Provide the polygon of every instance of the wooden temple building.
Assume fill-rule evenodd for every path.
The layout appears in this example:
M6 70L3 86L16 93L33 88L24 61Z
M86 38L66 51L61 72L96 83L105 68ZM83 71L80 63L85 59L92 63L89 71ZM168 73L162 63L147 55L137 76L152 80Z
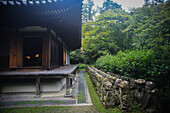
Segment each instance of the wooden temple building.
M29 92L36 92L37 96L41 94L41 92L55 91L59 91L66 85L67 89L71 86L78 66L76 65L70 65L70 56L69 54L70 50L74 50L80 48L81 44L81 22L82 4L82 0L0 0L0 93L6 93Z

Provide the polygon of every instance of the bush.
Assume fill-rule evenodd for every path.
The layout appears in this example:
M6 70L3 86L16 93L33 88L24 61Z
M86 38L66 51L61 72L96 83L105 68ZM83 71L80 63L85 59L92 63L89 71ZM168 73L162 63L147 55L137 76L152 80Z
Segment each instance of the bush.
M86 65L84 64L79 64L79 70L87 68L86 67Z
M71 64L76 64L83 63L84 59L83 61L84 58L83 57L80 49L76 49L78 50L72 51L70 53L70 58Z
M97 60L95 64L95 66L100 69L101 69L106 72L111 71L109 70L111 66L111 62L114 62L114 57L111 55L107 54L106 56L102 56L99 58Z
M124 52L120 51L115 55L114 56L112 55L100 56L102 57L98 58L95 64L96 67L103 70L107 72L107 71L112 72L116 74L120 74L121 75L139 79L140 78L147 80L151 80L157 82L157 84L162 85L167 84L165 85L169 84L169 79L168 72L170 71L169 64L170 63L169 58L167 58L169 53L168 52L166 56L165 53L161 55L161 54L152 50L135 50L133 51L126 51Z
M91 51L87 49L78 49L74 51L71 51L70 54L70 58L71 64L77 64L81 63L88 64L94 64L95 62L93 58L92 60Z

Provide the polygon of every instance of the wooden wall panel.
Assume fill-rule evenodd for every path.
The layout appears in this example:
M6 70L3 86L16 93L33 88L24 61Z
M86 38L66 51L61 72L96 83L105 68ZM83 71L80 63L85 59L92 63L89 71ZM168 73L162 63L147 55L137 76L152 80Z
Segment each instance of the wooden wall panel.
M9 68L16 68L17 67L16 62L16 53L17 43L16 38L11 38L10 41L10 57Z
M51 53L50 51L51 55L51 57L50 61L51 59L50 63L52 68L58 67L59 66L58 63L58 56L59 58L58 54L59 56L58 51L58 44L56 40L55 42L54 38L52 41L51 39Z
M18 37L14 37L16 38L11 38L10 41L10 57L9 64L9 68L14 68L21 67L23 64L23 51L22 53L23 49L23 44L22 46L23 42L23 39Z
M17 42L18 40L17 46L17 50L16 54L17 54L16 60L17 60L16 64L18 67L23 66L23 38L18 38Z
M47 47L46 49L47 44L46 41L47 43L47 39L48 38L44 37L43 38L42 44L43 42L42 47L42 66L46 68L47 66Z
M51 44L50 45L51 41L49 37L45 37L43 38L42 51L42 66L46 68L46 69L50 69L51 68L50 65L50 54L51 48L50 50L51 46L50 48Z

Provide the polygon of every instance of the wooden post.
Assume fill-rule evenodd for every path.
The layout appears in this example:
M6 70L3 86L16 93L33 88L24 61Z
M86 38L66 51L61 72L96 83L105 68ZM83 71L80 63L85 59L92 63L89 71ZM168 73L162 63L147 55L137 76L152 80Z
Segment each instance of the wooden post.
M66 65L66 49L64 45L63 46L63 65Z
M70 81L68 75L66 78L66 95L69 95L70 93L70 89L69 91L70 82L69 84Z
M36 76L36 95L40 97L41 92L40 91L40 76Z
M48 47L47 52L47 65L48 69L51 69L50 59L51 53L51 37L49 35L48 40L47 46L48 44L47 49Z

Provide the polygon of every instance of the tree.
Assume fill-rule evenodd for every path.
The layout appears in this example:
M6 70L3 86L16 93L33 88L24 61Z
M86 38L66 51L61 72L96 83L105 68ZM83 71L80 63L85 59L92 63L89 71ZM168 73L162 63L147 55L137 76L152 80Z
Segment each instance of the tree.
M166 0L144 0L146 6L147 4L147 6L150 5L155 4L156 5L162 3L166 2L164 1Z
M82 8L83 13L82 17L83 16L82 20L83 18L83 23L85 23L89 22L93 20L93 16L95 16L96 12L93 8L94 4L95 3L91 0L88 0L86 4L85 2L83 5L83 10Z
M169 23L170 25L170 18L169 20L170 15L170 11L169 6L170 6L170 2L166 2L168 3L164 3L157 5L148 6L144 6L141 8L135 9L133 13L133 18L131 18L129 26L123 31L126 32L133 32L133 46L137 49L148 49L153 48L157 46L164 46L169 45L169 36L170 28Z
M82 54L81 50L77 49L78 50L72 51L70 52L70 56L71 64L74 64L83 63L84 59L84 58Z
M83 42L83 47L84 49L88 49L92 52L91 53L90 57L92 61L94 61L102 55L104 55L108 53L112 54L116 54L119 50L124 50L128 48L126 47L130 47L131 41L129 37L127 37L131 34L126 33L126 34L121 31L126 28L127 24L126 21L129 20L130 16L124 11L120 9L114 9L116 10L112 10L106 11L97 17L95 21L87 23L83 25L83 34L84 38L82 44Z
M111 0L105 0L107 1L103 2L103 6L102 7L98 7L98 8L100 12L100 14L101 14L106 11L110 10L119 9L123 9L120 7L122 6L116 3Z

